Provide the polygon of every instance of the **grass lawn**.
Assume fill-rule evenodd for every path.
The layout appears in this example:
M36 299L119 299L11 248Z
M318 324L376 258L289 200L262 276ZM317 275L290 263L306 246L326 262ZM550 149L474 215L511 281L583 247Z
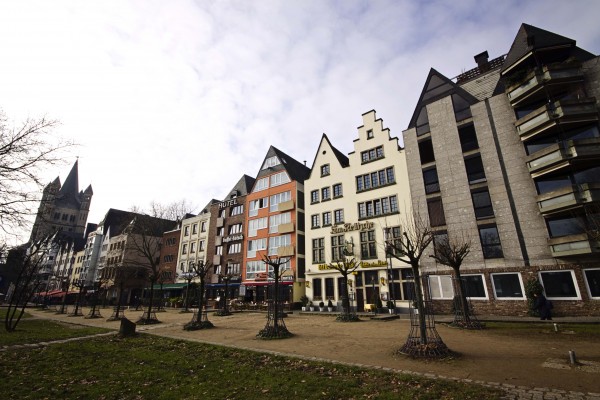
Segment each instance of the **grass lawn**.
M78 337L111 331L108 329L91 327L74 324L68 324L47 320L30 318L30 314L25 314L17 326L16 330L10 333L5 330L4 321L5 323L6 308L0 309L0 321L2 325L0 327L0 347L13 345L34 343Z
M10 399L117 399L312 399L500 399L501 392L478 386L447 381L426 379L392 373L324 363L319 363L148 335L140 334L133 338L104 337L31 349L22 349L0 352L0 392Z
M554 329L554 324L550 321L546 323L505 322L486 322L486 331L493 334L514 336L516 335L530 338L540 337L539 334L554 334L564 336L571 336L574 340L587 339L596 339L600 340L600 324L557 323L558 327L558 333Z

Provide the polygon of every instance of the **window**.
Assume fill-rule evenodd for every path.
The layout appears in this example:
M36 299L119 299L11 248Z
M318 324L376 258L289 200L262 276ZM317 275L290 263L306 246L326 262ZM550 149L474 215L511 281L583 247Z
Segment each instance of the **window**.
M201 240L199 243L199 250L197 251L204 251L205 247L205 240Z
M182 254L187 254L187 249L188 245L187 244L183 244L182 247Z
M253 253L259 250L265 250L266 248L267 243L266 238L260 238L262 239L250 240L248 242L248 257L252 257L256 256L250 254Z
M289 177L285 171L282 171L282 172L275 174L270 177L271 178L271 182L270 187L274 187L280 185L291 182Z
M498 258L502 258L503 254L500 240L496 225L491 226L483 226L479 227L479 234L481 242L483 254L485 259Z
M337 184L334 184L333 187L333 197L336 198L341 197L343 196L342 185L341 183Z
M585 233L585 223L582 217L575 216L561 216L557 217L552 217L547 219L546 221L549 233L552 238L558 237L578 234Z
M342 209L337 209L339 210L334 210L334 224L340 224L344 222L344 210Z
M233 254L240 253L241 251L241 243L233 243L228 246L227 253L229 254Z
M276 215L272 215L269 220L269 232L272 233L277 233L279 228L279 225L289 223L291 222L291 213L289 212L288 212Z
M285 202L290 201L291 199L291 191L288 191L280 193L270 196L270 211L273 212L279 211L279 204Z
M225 218L226 216L226 209L221 209L219 212L218 217L221 218Z
M476 134L475 129L473 124L467 124L469 125L462 126L458 129L459 137L461 145L462 151L466 152L477 149L479 148Z
M190 244L190 253L195 253L196 251L196 244L197 243L193 242L191 243Z
M425 164L436 161L435 160L434 153L431 139L427 139L418 143L420 158L421 164Z
M206 232L206 221L202 221L204 222L201 222L201 232Z
M562 270L558 271L540 271L540 279L546 293L546 297L550 299L573 300L580 300L581 298L577 286L576 287L574 272L571 270Z
M356 184L358 192L375 188L395 183L395 176L393 167L388 167L388 168L378 171L362 175L356 177Z
M491 275L495 296L498 299L524 299L524 291L520 274L518 273L496 273Z
M216 236L223 236L224 232L224 227L220 227L218 228L217 228L216 232Z
M236 205L238 206L234 206L231 210L231 212L230 216L232 216L239 215L243 213L243 205Z
M269 255L275 255L278 253L278 249L281 247L290 246L291 244L291 235L287 234L287 235L276 236L272 237L269 238Z
M437 169L434 167L423 171L423 176L425 188L425 193L428 194L435 193L440 191L439 179L438 178Z
M463 287L465 291L465 296L469 298L478 298L487 299L487 295L483 278L483 275L462 275Z
M325 278L325 295L327 300L331 299L333 300L335 295L334 290L334 278Z
M457 94L452 94L452 99L455 116L456 121L460 121L471 117L472 116L470 108L470 104L467 101Z
M361 162L362 164L380 159L384 157L383 146L379 146L362 152L361 153Z
M257 273L266 272L266 265L262 260L260 261L248 261L246 267L246 279L255 279Z
M322 214L323 220L323 226L330 226L331 224L331 212L325 212Z
M221 245L217 246L216 246L215 250L215 254L218 255L222 255L223 253L223 246Z
M313 264L321 263L325 262L324 238L320 238L312 240L313 254Z
M312 283L313 295L313 300L317 301L318 300L322 300L322 279L318 278L319 279L313 279Z
M264 163L262 168L263 170L268 168L273 167L280 164L280 162L277 156L274 156L267 158Z
M193 224L192 227L192 234L197 234L197 224Z
M250 217L258 215L258 213L259 209L266 208L268 205L268 197L264 197L266 198L261 198L256 200L250 201L249 210L249 215Z
M227 265L227 271L229 274L238 275L240 274L240 263L230 263L228 264Z
M366 135L367 133L367 139L372 139L374 137L373 132L372 130L367 130Z
M346 246L345 243L344 235L337 235L331 237L332 253L332 261L339 261L344 259L345 251Z
M480 155L476 155L472 157L465 158L465 166L469 183L472 184L482 182L486 180L484 169Z
M54 214L54 220L59 220L60 218L60 214L61 213L57 212L55 213Z
M253 219L248 221L248 236L253 237L251 236L256 236L258 230L267 228L267 217L263 217L261 218Z
M375 238L375 230L371 230L367 231L360 232L361 258L364 259L369 259L376 258L377 256Z
M189 236L190 232L190 226L188 225L189 226L185 226L184 229L184 236Z
M395 213L399 212L398 211L397 195L392 196L365 202L358 203L358 207L359 219L363 219L375 216Z
M596 299L600 298L600 268L598 269L588 269L584 270L584 274L589 293L591 298L595 298Z
M441 226L446 224L444 211L443 209L442 198L436 198L427 200L428 211L429 215L430 224L432 227Z
M314 228L319 228L320 226L320 219L318 214L315 214L311 215L311 227Z
M429 287L432 299L453 299L454 293L452 282L452 277L449 275L429 275Z
M326 187L321 189L321 195L322 201L330 200L331 198L331 192L329 187Z
M319 202L319 192L318 190L314 190L312 191L311 192L311 203L315 203Z
M422 107L418 116L416 123L416 132L417 136L420 136L425 134L429 132L430 130L427 111L426 107Z
M267 189L269 185L269 179L267 176L266 178L262 178L257 180L255 184L254 188L252 192L256 192Z
M494 214L490 197L488 189L480 189L482 190L472 191L472 199L476 218L478 219L489 218L494 216Z
M230 235L240 233L242 232L242 224L240 223L232 225L229 228L228 234Z
M321 175L321 177L325 176L330 175L330 166L329 164L325 164L320 167Z

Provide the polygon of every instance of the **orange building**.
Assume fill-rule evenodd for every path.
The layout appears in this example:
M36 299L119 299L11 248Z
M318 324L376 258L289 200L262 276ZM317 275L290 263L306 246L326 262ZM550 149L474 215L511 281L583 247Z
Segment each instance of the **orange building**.
M245 300L260 302L270 297L267 289L274 279L272 271L268 271L264 260L265 256L286 262L280 267L284 301L296 302L304 292L305 260L304 219L304 192L303 183L310 173L310 169L271 145L263 162L251 192L247 197L245 236L245 250L243 262L243 280L239 293Z

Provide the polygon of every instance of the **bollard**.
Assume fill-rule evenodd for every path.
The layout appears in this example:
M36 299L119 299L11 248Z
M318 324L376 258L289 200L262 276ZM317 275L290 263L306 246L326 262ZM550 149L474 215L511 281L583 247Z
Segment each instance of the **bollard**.
M557 323L552 324L554 325L554 331L556 332L560 331L559 330Z
M575 352L571 350L571 351L567 352L569 353L569 358L570 364L574 365L577 364L577 361Z

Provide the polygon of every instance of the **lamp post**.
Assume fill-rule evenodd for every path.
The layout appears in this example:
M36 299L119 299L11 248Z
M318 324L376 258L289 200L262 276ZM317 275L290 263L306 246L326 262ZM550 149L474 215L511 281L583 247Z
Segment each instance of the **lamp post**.
M384 229L385 251L388 260L387 264L387 268L389 295L388 306L393 304L393 307L387 307L390 309L390 313L395 313L395 297L394 280L392 262L392 254L393 248L391 244L392 238L392 233L390 228Z

